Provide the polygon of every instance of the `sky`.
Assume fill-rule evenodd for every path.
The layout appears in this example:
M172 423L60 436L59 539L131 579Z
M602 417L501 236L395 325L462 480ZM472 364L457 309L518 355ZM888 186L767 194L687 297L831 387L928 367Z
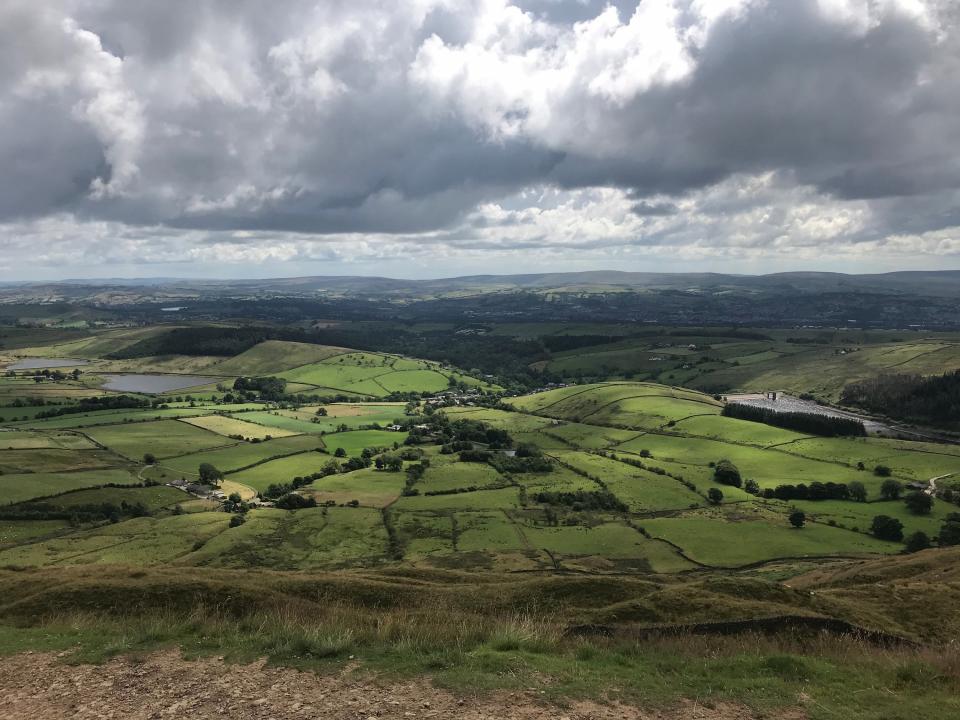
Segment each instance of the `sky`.
M380 275L415 278L477 274L598 269L761 273L789 270L865 272L906 269L960 269L960 4L953 0L415 0L277 0L4 0L0 5L0 280L118 277L272 277L306 275Z

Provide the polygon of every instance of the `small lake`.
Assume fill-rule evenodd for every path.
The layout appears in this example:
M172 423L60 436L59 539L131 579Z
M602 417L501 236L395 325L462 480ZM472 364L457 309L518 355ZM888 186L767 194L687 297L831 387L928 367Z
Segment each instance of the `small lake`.
M87 365L89 361L80 359L60 358L50 358L28 357L6 366L5 370L21 370L72 367Z
M188 375L139 374L104 374L106 382L101 386L105 389L119 391L156 394L208 384L219 380L222 378L208 376Z

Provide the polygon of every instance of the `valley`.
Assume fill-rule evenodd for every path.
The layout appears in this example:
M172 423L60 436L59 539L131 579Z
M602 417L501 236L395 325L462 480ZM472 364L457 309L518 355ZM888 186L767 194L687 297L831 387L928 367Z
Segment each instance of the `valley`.
M393 641L363 628L385 606L405 632L425 632L416 607L429 595L457 617L473 615L485 631L466 644L536 668L549 656L566 695L572 692L566 662L600 634L605 654L654 633L667 655L701 652L670 645L675 632L769 634L765 627L832 627L909 647L938 645L960 630L955 612L929 610L955 602L956 584L940 585L940 568L952 567L960 527L960 447L949 428L917 441L919 429L816 403L802 364L770 350L767 340L717 341L716 334L678 336L666 328L653 340L614 341L616 357L650 363L651 351L682 365L703 352L746 361L736 367L776 363L782 382L765 370L722 394L697 390L696 375L646 374L598 364L595 344L554 353L540 371L544 386L510 390L516 381L434 360L311 342L265 339L229 355L204 355L203 326L192 326L198 354L140 355L136 343L165 343L171 328L105 329L72 339L31 331L28 345L4 349L0 391L0 580L3 614L27 627L7 630L14 645L34 626L60 637L64 617L106 638L151 614L161 636L192 643L181 614L214 604L201 623L240 659L265 654L283 663L321 665L358 653L371 670ZM311 610L318 632L336 634L331 621L353 628L326 650L306 649L306 656L254 643L246 651L224 633L222 612L249 619L306 611L322 598L335 599L339 611ZM860 350L834 356L851 377L863 372L860 351L910 364L918 356L936 356L949 366L952 339L942 338L933 352L916 352L908 341L867 335ZM576 346L583 326L497 325L493 333ZM729 416L738 402L778 411L768 423ZM497 633L528 621L534 638L498 647ZM811 422L820 416L861 430L847 437ZM553 364L592 369L579 380L549 374ZM856 568L892 573L889 588L872 585ZM86 653L117 653L86 637ZM552 649L535 659L525 649L531 641ZM108 613L131 602L119 626ZM438 652L453 639L424 640ZM589 682L599 692L610 685L598 676ZM225 586L234 609L220 606ZM453 670L443 660L434 678ZM782 394L803 387L803 398Z

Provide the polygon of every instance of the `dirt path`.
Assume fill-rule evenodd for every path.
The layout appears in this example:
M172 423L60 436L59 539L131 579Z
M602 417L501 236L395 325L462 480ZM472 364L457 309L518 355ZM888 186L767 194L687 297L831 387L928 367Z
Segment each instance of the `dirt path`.
M389 720L405 718L454 718L468 720L752 720L755 716L740 705L685 702L671 711L644 712L634 707L578 701L562 708L538 702L534 693L500 693L479 698L458 696L422 681L374 682L345 676L324 676L264 666L263 662L250 665L228 665L215 659L185 662L177 652L156 653L139 659L116 659L104 665L65 665L50 653L27 653L0 659L0 716L6 720L92 720L161 720L167 718L228 718L232 720L321 718L327 720ZM801 720L806 717L801 711L777 714L786 720Z
M937 492L937 481L949 478L955 475L957 473L950 473L930 478L928 481L929 485L927 493L933 495Z

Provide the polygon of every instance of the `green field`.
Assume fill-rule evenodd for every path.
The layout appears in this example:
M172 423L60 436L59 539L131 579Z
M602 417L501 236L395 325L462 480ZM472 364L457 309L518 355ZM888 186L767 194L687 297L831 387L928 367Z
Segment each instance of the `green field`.
M303 365L279 374L283 378L295 382L361 396L382 397L394 392L437 392L447 389L451 380L464 382L471 385L481 385L480 381L450 370L444 370L439 364L382 354L353 352L331 356L321 361Z
M641 700L647 717L939 720L956 715L960 681L953 640L960 634L958 549L941 547L911 553L904 541L881 540L869 533L874 517L885 514L945 545L960 501L940 492L928 514L913 514L904 500L880 500L883 464L895 481L922 489L960 487L960 444L818 436L723 416L719 389L810 391L833 400L845 381L886 371L941 372L960 363L957 335L792 328L745 332L728 328L663 328L646 323L498 323L481 315L452 322L416 322L413 302L389 320L355 322L322 315L290 325L266 320L248 341L226 320L199 354L106 358L176 326L100 327L96 307L63 318L79 329L3 328L1 364L16 357L89 358L79 379L34 381L28 374L0 378L0 655L29 648L28 665L49 652L69 688L118 668L140 678L157 648L167 666L179 661L178 646L191 662L187 689L212 662L232 698L241 672L280 675L282 664L321 675L297 675L297 687L352 683L340 710L357 717L395 712L401 705L361 713L353 695L377 693L383 681L403 683L419 712L454 717L471 705L425 705L427 693L452 687L476 704L506 697L497 718L522 714L515 697L533 697L539 716L612 717ZM154 399L165 407L105 410L38 419L41 412L101 394L102 372L211 373L221 384ZM366 338L362 346L414 352L414 331L478 339L492 334L506 370L493 376L489 346L461 369L397 354L260 338ZM864 483L869 501L768 499L762 490L811 483ZM289 382L284 394L233 389L233 378L280 375ZM729 459L760 492L716 483L715 464ZM290 713L311 713L301 696L274 683L264 697L287 698ZM198 482L203 463L224 472L219 493L180 481ZM64 314L65 302L22 312ZM87 661L108 661L108 669L88 670ZM438 344L430 357L456 357ZM795 510L805 513L801 528L790 523ZM383 430L398 421L411 432ZM193 315L182 327L202 328ZM549 390L522 394L542 382ZM485 392L464 393L461 382Z
M325 435L323 441L332 454L336 449L341 448L345 450L348 456L357 456L366 448L391 448L396 444L402 444L407 437L407 433L381 430L356 430Z
M221 446L236 444L237 441L226 438L216 433L174 420L161 420L152 422L135 423L89 428L84 431L90 438L114 452L131 459L137 460L143 457L144 453L150 452L159 458L173 457Z
M261 492L266 490L271 483L288 483L295 477L309 475L320 471L331 459L330 455L316 452L302 452L296 454L269 461L244 470L230 474L229 479L249 486Z
M270 459L298 453L311 452L324 446L322 440L315 436L300 435L281 438L277 438L259 443L250 443L240 442L233 445L212 450L192 453L164 459L161 463L162 467L174 472L188 475L197 473L198 466L202 463L209 463L225 472L241 469Z
M342 348L291 342L269 340L259 344L235 357L222 361L215 366L215 371L220 374L254 376L270 375L313 363L319 362L348 351Z
M283 437L298 434L289 430L267 427L237 418L221 415L205 415L182 420L186 423L227 437L239 435L248 440L255 438L262 440L271 437Z
M383 471L369 468L349 473L329 476L317 480L308 486L307 492L320 503L331 501L341 505L354 501L365 507L381 508L391 504L399 497L404 485L403 473Z
M246 496L319 472L340 449L355 459L366 449L391 452L403 447L408 433L362 427L391 425L425 409L375 401L324 404L326 416L317 415L317 400L277 403L176 402L163 409L103 411L16 423L0 433L0 498L7 504L56 494L61 507L141 498L153 516L139 519L125 539L146 562L238 566L247 564L294 568L334 567L338 563L377 564L399 559L431 567L467 566L495 570L606 572L679 572L699 566L732 567L808 557L886 555L900 548L862 533L880 511L901 519L906 527L936 535L951 506L938 500L930 516L912 516L901 503L763 500L713 480L713 464L727 458L762 488L811 482L863 483L875 501L882 481L871 469L882 463L903 483L960 473L960 452L955 446L887 440L822 438L721 416L722 404L711 395L674 385L620 380L566 386L530 395L503 398L508 407L452 406L441 411L448 421L471 420L507 431L515 444L528 443L542 449L552 468L533 472L501 472L487 462L461 462L457 453L443 455L432 438L422 448L429 466L405 494L407 473L366 468L316 479L298 492L333 507L306 511L256 510L245 525L227 530L204 511L217 506L168 487L77 490L111 483L166 482L196 478L201 463L214 465ZM232 375L282 374L300 392L340 392L382 397L392 392L444 390L462 374L434 363L394 355L269 340L227 360L196 358L181 363L182 370ZM808 351L784 342L674 335L669 343L639 353L637 363L694 362L692 369L701 374L715 365L760 369L770 362L791 362ZM83 545L76 562L108 562L115 557L109 528L65 528L57 523L16 531L23 544L12 548L28 565L38 558L65 558L71 536ZM208 540L200 550L160 550L167 508L182 503L194 519L178 521ZM623 363L641 340L626 337L611 347L558 353L553 363ZM48 349L49 357L71 350L100 364L105 346L93 336ZM587 510L579 499L607 493L622 504L617 512ZM805 529L793 531L785 519L792 507L802 507L810 517ZM131 367L177 367L177 357L133 359ZM883 349L886 361L910 363L915 360L907 346ZM365 527L377 540L337 539ZM80 386L51 384L65 402ZM146 452L160 458L157 467L136 469ZM49 546L35 555L25 549L33 536ZM706 497L711 489L722 490L722 504L712 507ZM953 344L942 341L930 354L949 353ZM7 389L34 389L15 377ZM331 546L329 554L312 539L315 534ZM419 414L415 423L430 423L429 414Z
M125 485L133 485L139 483L134 473L122 467L91 471L76 471L59 473L35 472L20 474L0 474L0 505L25 501L34 498L50 496L78 489L100 486L109 483Z
M818 524L810 525L798 530L790 526L783 517L773 517L755 509L745 511L739 508L725 512L713 511L696 511L678 517L645 519L641 526L655 538L666 540L682 549L691 560L713 567L735 567L780 558L800 558L839 555L865 555L873 553L896 553L902 548L899 544L875 539L868 535Z

